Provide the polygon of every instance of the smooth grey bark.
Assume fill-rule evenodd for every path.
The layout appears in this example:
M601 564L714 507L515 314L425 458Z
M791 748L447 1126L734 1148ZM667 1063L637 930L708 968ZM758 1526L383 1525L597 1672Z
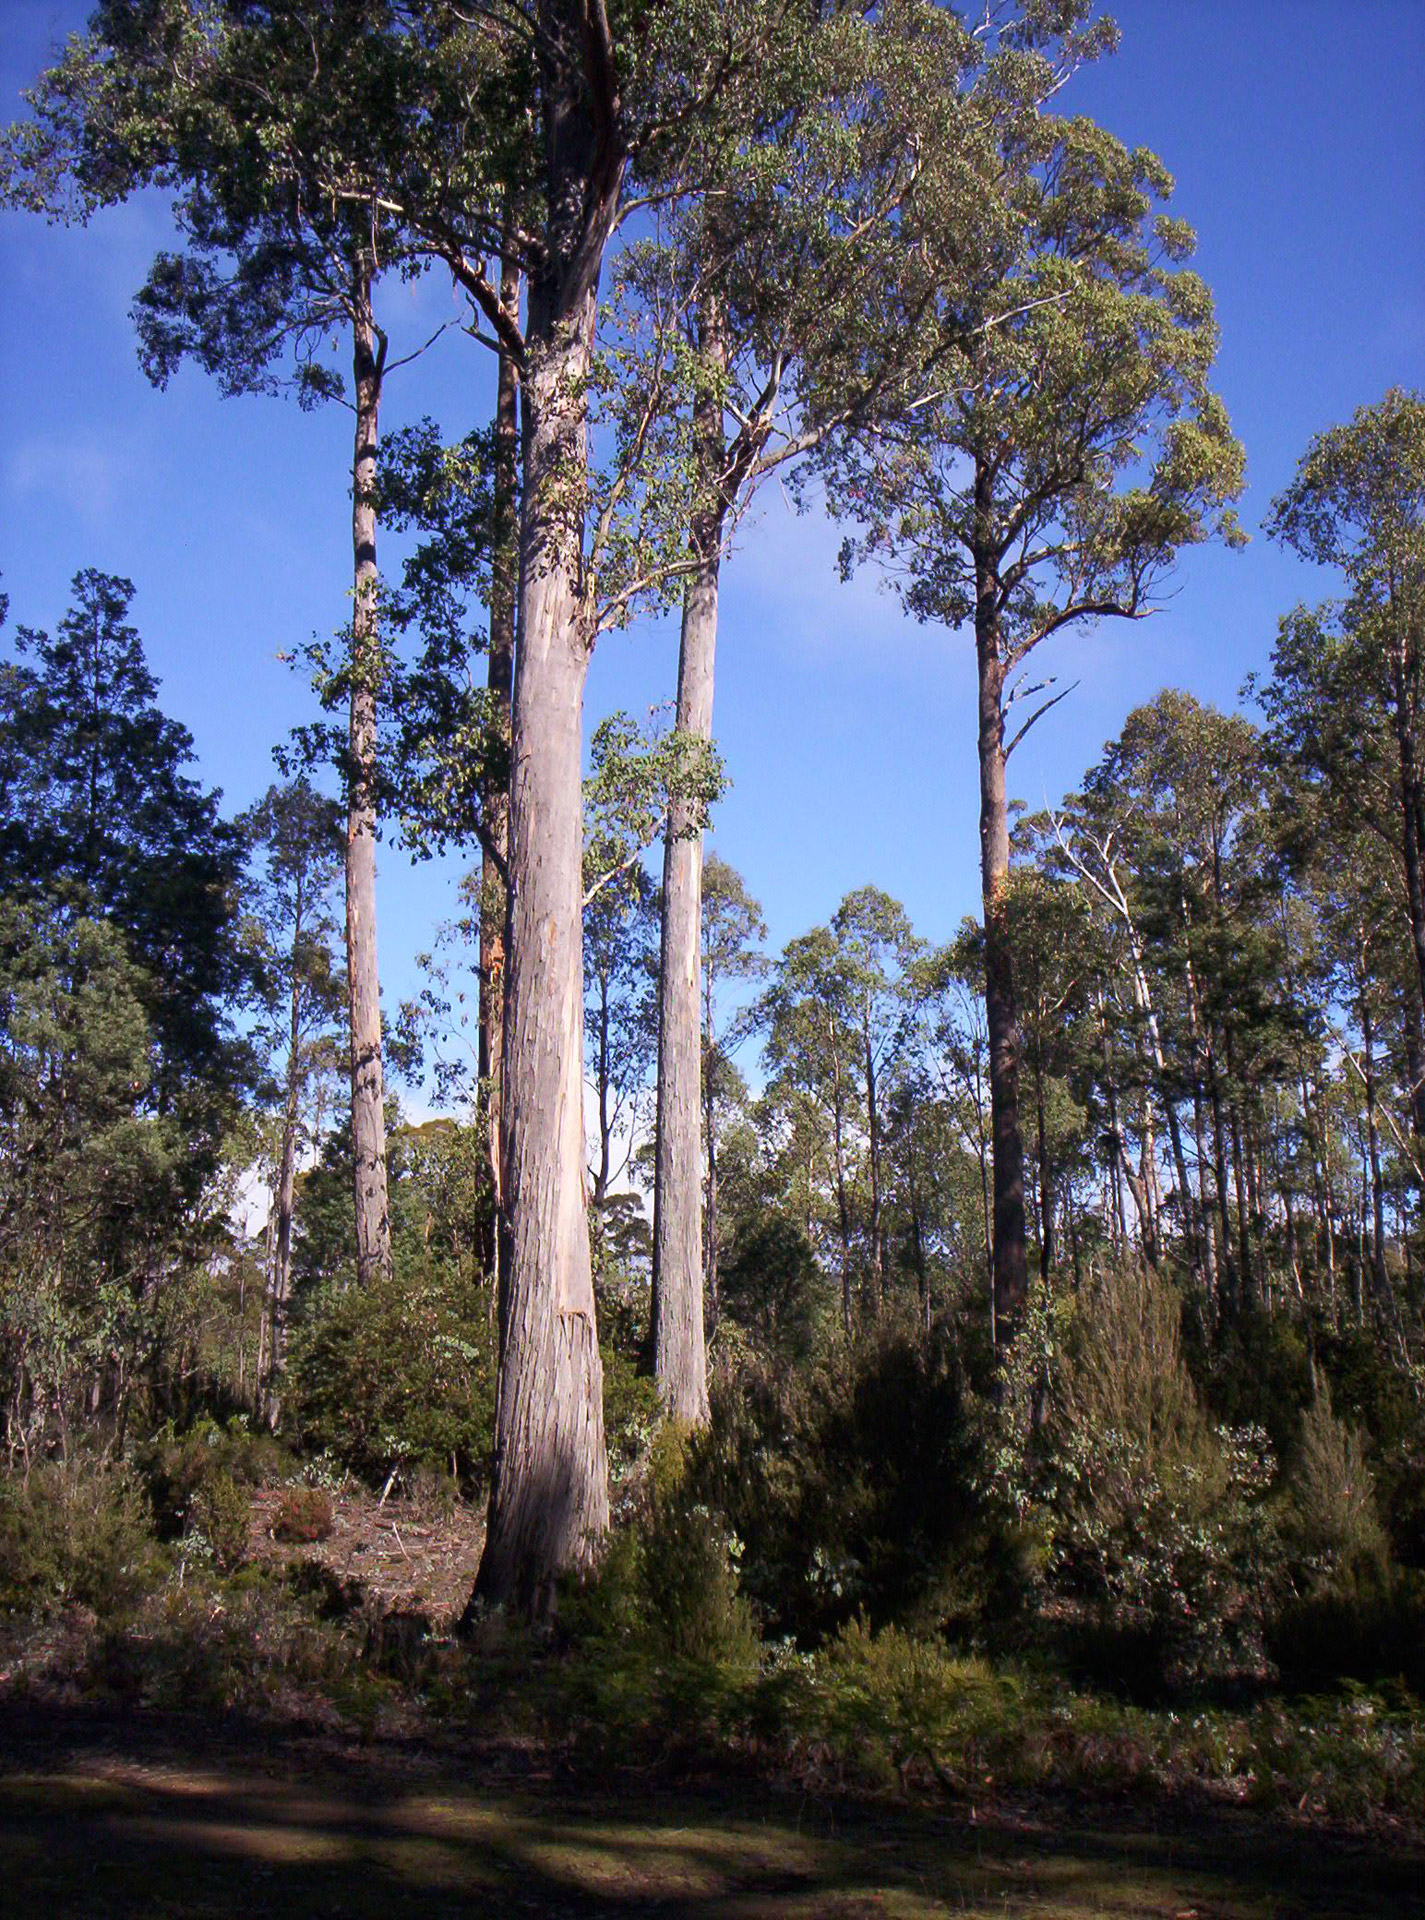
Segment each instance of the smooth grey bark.
M523 479L512 727L501 1157L509 1258L500 1283L500 1365L488 1527L473 1599L514 1605L530 1616L549 1613L560 1573L591 1562L609 1520L607 1457L584 1179L582 704L593 635L582 572L587 455L587 388L601 259L616 216L624 165L612 54L604 19L560 0L541 0L536 10L543 110L544 251L530 278L521 395Z
M655 1381L666 1412L695 1426L708 1418L704 1308L703 1192L700 1004L702 837L693 827L689 802L674 799L665 838L658 999L659 1014L651 1340ZM680 731L710 741L718 606L720 515L685 587L675 723Z
M583 455L584 407L581 392L592 338L592 295L581 323L531 349L524 376L525 492L521 534L520 610L513 692L513 769L509 829L510 898L504 1032L503 1185L510 1226L510 1266L501 1291L501 1359L490 1519L476 1594L538 1615L549 1610L558 1573L589 1560L609 1520L602 1387L584 1190L582 928L582 705L590 642L577 594L580 529L560 480ZM531 332L544 294L531 286Z
M716 1330L720 1311L719 1296L717 1236L718 1212L718 1141L715 1088L712 1065L714 1040L713 1027L713 990L711 970L704 965L704 1021L702 1037L702 1093L706 1162L704 1206L702 1227L705 1316L705 1337L710 1340Z
M495 456L487 681L493 724L507 745L510 739L518 568L518 495L519 473L518 368L509 347L501 346L498 358L495 422ZM484 1103L494 1200L489 1218L480 1224L479 1255L486 1272L497 1278L502 1260L504 1202L500 1161L505 941L508 900L496 859L487 851L481 865L478 1070ZM499 859L508 861L509 783L507 767L501 778L488 781L480 802L490 846ZM501 262L500 305L513 323L518 324L521 284L519 267L508 256Z
M702 1213L702 1045L700 1031L700 953L703 847L689 800L678 797L670 808L665 840L659 973L654 1215L650 1337L655 1381L666 1412L682 1422L700 1426L708 1417L704 1288L706 1261ZM721 488L725 461L722 384L729 356L718 303L710 296L699 311L699 355L709 378L696 406L695 436L702 501L689 533L692 567L684 590L675 723L678 731L704 744L711 741L722 538L728 501Z
M356 404L356 427L353 463L353 532L354 588L348 752L348 815L345 844L346 928L357 1276L362 1284L391 1272L391 1256L375 891L377 687L380 672L377 591L375 474L386 341L377 332L371 310L369 262L361 261L353 283L353 369Z

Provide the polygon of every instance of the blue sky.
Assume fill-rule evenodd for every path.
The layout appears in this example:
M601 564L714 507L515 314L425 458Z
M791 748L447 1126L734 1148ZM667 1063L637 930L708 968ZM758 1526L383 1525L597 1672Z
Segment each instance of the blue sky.
M162 201L146 198L73 232L9 214L0 225L0 565L14 620L50 626L62 613L72 572L87 564L128 575L164 706L193 731L203 774L240 808L272 779L271 748L312 711L311 694L277 655L341 624L349 575L348 416L335 409L307 416L283 399L224 400L194 371L155 393L137 368L128 305L169 229ZM1249 455L1244 521L1252 532L1312 434L1399 384L1425 384L1425 0L1121 0L1122 52L1076 82L1063 102L1161 154L1178 181L1173 208L1199 231L1199 267L1216 294L1223 339L1217 383ZM972 651L964 637L912 625L870 576L843 587L835 576L838 530L812 515L797 519L774 487L726 567L715 727L733 784L717 815L715 842L764 903L774 946L829 915L846 890L872 880L903 900L924 936L946 938L978 900ZM1324 597L1331 584L1255 536L1246 553L1196 552L1179 569L1169 607L1150 621L1061 638L1045 667L1082 684L1030 737L1011 765L1013 791L1034 806L1074 785L1131 708L1168 683L1229 707L1247 670L1266 666L1279 615L1298 599ZM387 1004L414 990L414 957L453 906L450 864L415 868L393 847L381 858L380 933ZM390 382L386 424L433 412L455 437L489 414L491 376L482 351L456 334ZM590 672L590 715L670 698L677 666L672 624L605 638ZM6 117L64 32L85 19L84 0L0 0L0 112ZM434 278L404 297L395 332L410 339L457 306Z

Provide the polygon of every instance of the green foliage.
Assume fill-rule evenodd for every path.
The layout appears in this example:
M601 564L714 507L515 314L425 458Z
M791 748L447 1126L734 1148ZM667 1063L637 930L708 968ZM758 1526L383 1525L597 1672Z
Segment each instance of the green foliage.
M47 1615L68 1602L83 1603L105 1618L121 1614L161 1577L163 1562L154 1537L150 1511L140 1480L128 1465L80 1456L66 1462L39 1462L26 1477L0 1480L0 1610Z
M1282 1530L1298 1584L1313 1586L1339 1580L1350 1581L1383 1569L1389 1554L1377 1511L1373 1482L1359 1435L1335 1418L1328 1393L1323 1389L1304 1416L1299 1442L1284 1492Z
M86 568L73 578L73 604L54 634L22 628L17 641L25 665L7 675L0 711L0 887L10 898L64 904L68 914L107 920L135 969L134 986L155 1035L150 1077L165 1106L180 1104L188 1125L188 1191L211 1166L218 1131L230 1107L238 1058L228 1035L224 1001L242 981L245 961L232 935L241 858L239 836L218 814L219 797L192 776L193 742L186 729L161 713L139 635L126 618L134 590L130 581Z
M253 1430L241 1416L223 1423L205 1414L181 1431L169 1421L138 1449L137 1460L150 1493L159 1531L163 1538L175 1537L196 1519L197 1509L211 1484L220 1479L246 1491L275 1484L291 1467L291 1456L277 1440L260 1429Z
M987 1738L994 1746L1003 1741L1010 1719L1022 1705L1022 1691L1013 1678L998 1675L982 1660L951 1657L942 1645L892 1625L873 1633L861 1614L845 1623L825 1650L818 1672L824 1686L823 1725L841 1752L869 1777L904 1781L911 1770L926 1770L945 1787L962 1790L984 1762Z
M986 1513L972 1486L977 1452L973 1424L949 1337L943 1328L930 1337L892 1320L875 1326L853 1345L837 1339L799 1370L752 1356L734 1377L720 1372L713 1380L711 1425L693 1441L690 1470L694 1483L743 1543L742 1585L773 1631L814 1642L864 1608L872 1623L978 1609L977 1578L993 1581L999 1542L984 1537Z
M319 1293L292 1339L292 1411L305 1443L338 1459L368 1479L380 1482L394 1469L455 1465L462 1480L479 1485L487 1470L493 1439L496 1340L487 1290L432 1264L363 1286L331 1286Z
M672 1423L664 1423L654 1439L639 1500L630 1519L612 1537L592 1582L565 1595L560 1622L577 1646L591 1696L618 1718L628 1717L627 1685L634 1683L647 1706L661 1700L673 1712L671 1725L688 1713L697 1719L738 1697L758 1673L761 1649L755 1614L738 1587L739 1544L718 1515L702 1500L689 1472L689 1435Z
M1261 1429L1214 1429L1200 1408L1180 1352L1180 1298L1145 1265L1110 1265L1080 1299L1046 1365L1047 1414L1031 1450L1036 1478L1031 1515L1043 1538L1045 1586L1083 1608L1077 1651L1104 1680L1153 1690L1257 1664L1263 1585L1273 1549L1264 1498L1275 1468L1269 1444Z
M0 1356L12 1444L33 1450L55 1441L97 1375L114 1381L104 1409L122 1418L120 1376L129 1390L152 1360L164 1312L165 1288L145 1283L166 1264L171 1289L194 1254L192 1224L182 1209L184 1135L173 1116L162 1111L154 1082L154 1045L139 976L113 923L70 915L55 902L36 898L0 904Z
M218 1566L226 1571L233 1571L247 1556L252 1501L248 1492L230 1473L219 1471L205 1475L189 1500L187 1514L190 1535L195 1534L207 1543Z
M740 1221L728 1257L719 1267L719 1301L728 1318L755 1337L764 1350L789 1365L807 1360L825 1316L826 1287L809 1241L794 1223L778 1212Z

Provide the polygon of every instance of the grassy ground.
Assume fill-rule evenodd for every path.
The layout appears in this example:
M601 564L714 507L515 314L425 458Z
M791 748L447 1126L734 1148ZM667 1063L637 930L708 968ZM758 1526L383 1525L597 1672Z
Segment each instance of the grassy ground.
M10 1920L140 1916L189 1920L483 1916L685 1915L691 1920L860 1920L864 1917L1069 1920L1364 1920L1364 1916L1425 1916L1425 1857L1411 1849L1339 1839L1261 1814L1151 1809L1048 1801L973 1817L769 1792L613 1783L595 1796L475 1761L463 1768L398 1751L321 1748L160 1721L134 1726L35 1716L0 1751L0 1908Z

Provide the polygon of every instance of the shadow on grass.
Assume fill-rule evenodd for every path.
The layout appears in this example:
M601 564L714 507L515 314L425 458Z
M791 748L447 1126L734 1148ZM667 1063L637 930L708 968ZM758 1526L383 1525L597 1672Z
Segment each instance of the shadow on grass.
M489 1915L685 1915L690 1920L852 1920L861 1916L1036 1916L1036 1920L1184 1920L1357 1920L1362 1915L1425 1916L1425 1863L1417 1853L1341 1842L1256 1816L1108 1809L1102 1825L1084 1805L981 1820L855 1802L801 1800L762 1789L614 1788L593 1795L552 1784L537 1791L475 1761L466 1768L399 1755L314 1752L291 1742L250 1739L231 1723L208 1735L193 1723L102 1724L90 1715L53 1713L10 1725L0 1759L0 1910L11 1920L122 1916L314 1920Z

